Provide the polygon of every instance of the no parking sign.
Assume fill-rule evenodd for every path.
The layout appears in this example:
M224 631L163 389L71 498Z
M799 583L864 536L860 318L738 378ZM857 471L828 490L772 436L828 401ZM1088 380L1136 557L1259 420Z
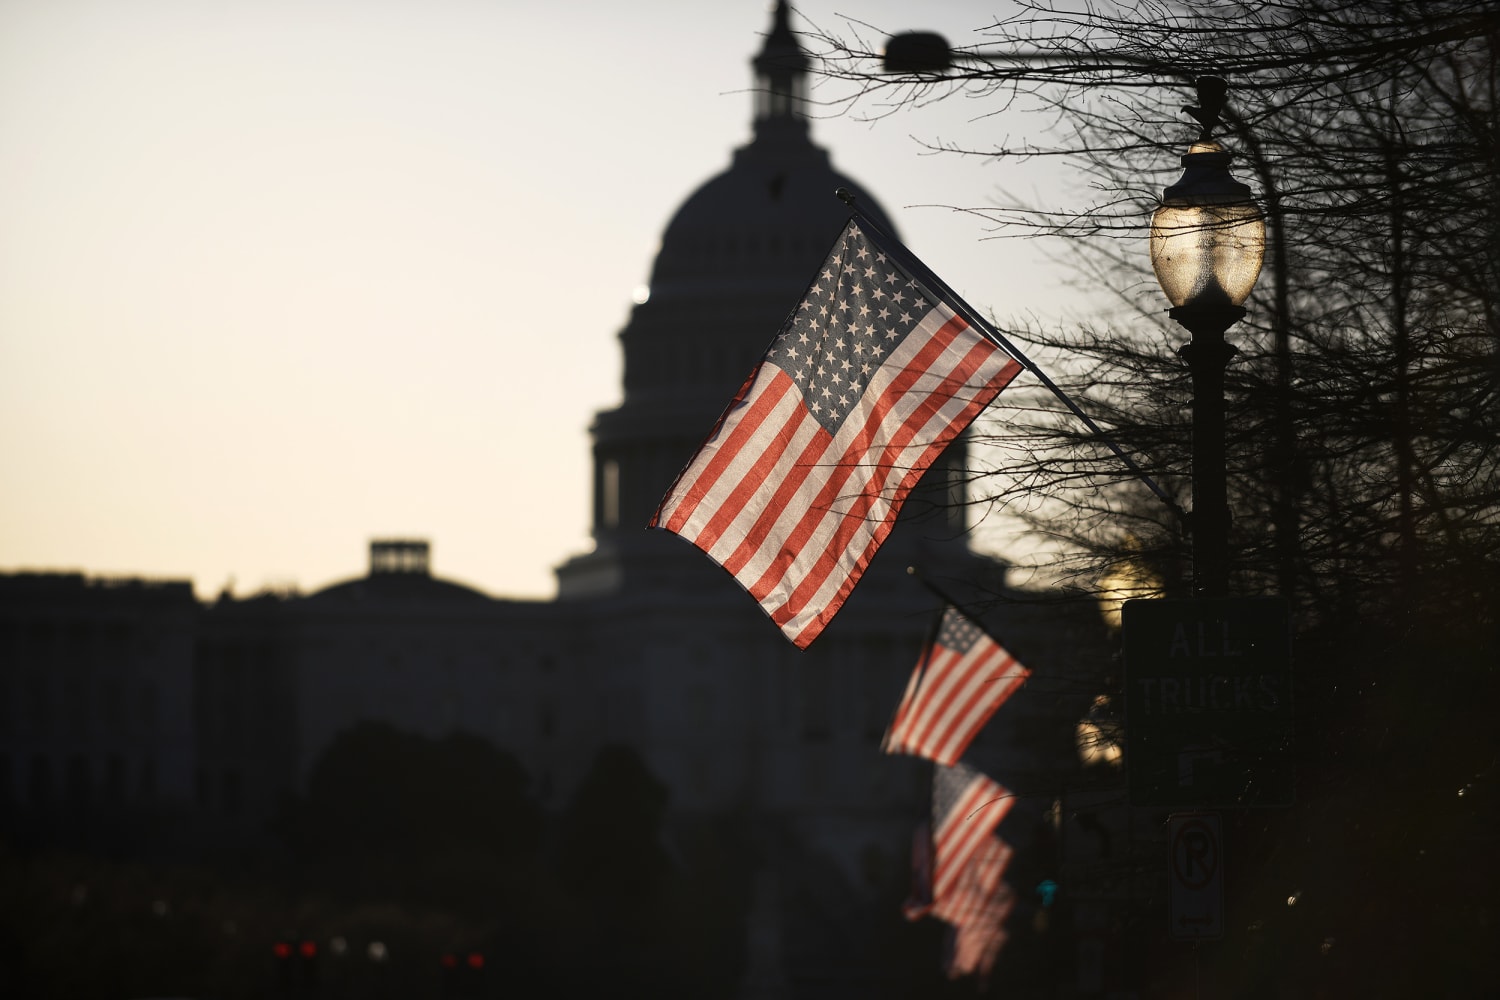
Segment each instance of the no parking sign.
M1172 815L1169 820L1170 936L1180 940L1204 940L1221 938L1223 934L1223 887L1222 846L1220 818L1217 813L1182 813Z

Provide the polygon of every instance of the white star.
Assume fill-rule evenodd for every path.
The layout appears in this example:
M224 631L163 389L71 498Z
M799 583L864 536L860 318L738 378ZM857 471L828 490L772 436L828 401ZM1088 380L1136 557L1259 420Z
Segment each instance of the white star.
M899 318L899 322L904 323L911 323L913 319L912 315L908 312L903 311L903 312Z
M899 304L903 303L905 299L904 293L897 291L892 296L893 301Z
M835 341L834 347L839 350L843 350L845 343L842 336ZM832 355L830 355L830 360L832 360Z
M861 303L859 309L859 314L862 318L868 316L871 311L869 306L865 303Z
M847 358L841 359L841 369L847 371L852 367L852 362Z
M872 324L867 324L865 332L867 336L873 337L876 331L876 327Z
M887 308L883 307L877 314L877 318L883 321L888 320L891 314Z
M893 284L897 283L899 279L895 272L889 272L885 279L886 283Z
M799 343L808 344L810 341L806 331L801 331L799 338ZM814 327L817 325L815 320L811 322Z
M867 376L871 373L872 369L868 363L861 363L861 374ZM878 346L873 350L879 351Z
M884 353L883 348L878 344L872 345L871 350L873 355L878 358Z
M857 254L858 258L862 260L866 259L869 255L868 250L862 246L859 250Z
M838 398L839 404L844 407L847 407L849 403L848 397L844 395L840 395Z
M865 268L864 275L867 278L874 278L876 275L876 269L872 266L870 266Z
M887 262L887 255L883 252L877 252L876 258L877 262L883 264Z

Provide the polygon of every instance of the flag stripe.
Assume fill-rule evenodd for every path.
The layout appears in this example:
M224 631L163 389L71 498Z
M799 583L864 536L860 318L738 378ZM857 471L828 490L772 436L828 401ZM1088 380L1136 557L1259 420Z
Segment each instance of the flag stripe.
M713 516L696 531L685 536L711 554L721 538L738 539L765 538L770 525L758 523L745 527L742 522L764 505L761 522L774 517L775 506L760 499L768 485L775 485L777 494L790 494L812 469L811 457L824 446L822 440L826 435L818 424L804 417L794 384L779 368L768 366L778 390L784 385L790 390L785 402L764 422L778 427L771 439L787 444L780 448L738 451L731 490L719 500ZM731 573L737 573L737 568L727 560L722 563Z
M982 775L976 774L942 820L934 836L934 857L933 897L936 901L947 895L975 852L1009 812L1015 800L1004 787Z
M663 503L663 509L669 506L673 513L665 525L672 532L683 533L690 519L754 439L761 426L785 400L789 410L795 406L795 386L774 366L761 365L750 381L750 402L747 409L741 409L739 398L732 403L715 432L700 451L699 456L712 455L706 462L693 464L699 470L689 478L685 474ZM722 446L713 443L728 431ZM740 477L730 475L731 482L737 482Z
M891 529L899 507L922 474L952 438L923 442L920 429L907 426L881 460L895 464L898 471L906 470L905 476L893 486L878 487L873 475L851 508L832 512L840 515L843 528L828 544L818 560L809 564L805 561L806 549L797 552L805 560L800 573L800 590L775 603L784 590L773 591L763 603L776 621L794 635L807 634L809 642L832 616ZM821 615L805 612L810 600L824 610ZM906 453L896 457L900 447L906 447ZM981 403L973 407L973 413L983 407Z
M933 780L933 811L930 840L924 840L926 827L913 840L914 891L903 907L904 916L913 920L929 914L950 924L946 964L950 978L975 973L987 975L1007 937L1003 925L1015 901L1003 878L1013 856L1013 848L994 832L1015 800L1002 786L965 764L935 768ZM918 852L930 843L931 849L925 856Z
M981 658L964 657L947 650L940 650L926 676L930 679L919 708L905 718L905 741L914 747L931 747L933 759L946 764L955 763L972 739L1020 682L1022 678L1006 676L1005 669L1016 662L998 646L994 646L992 655Z
M832 605L832 596L825 592L831 580L841 585L856 576L855 565L861 573L891 527L898 508L923 473L958 433L951 428L968 424L985 404L957 398L940 407L934 405L935 394L925 394L881 455L877 469L866 479L866 484L816 564L810 569L774 618L780 625L802 620L821 627L826 623L804 613L810 601L817 601L820 608ZM992 354L986 349L967 351L954 374L977 371L984 357ZM957 405L960 413L950 417L947 412L950 405ZM905 471L900 481L892 486L891 479ZM865 544L856 547L861 533ZM839 604L847 592L838 592ZM927 432L936 432L932 438L925 438Z
M926 646L881 745L886 753L905 753L930 759L942 765L954 765L995 712L1031 673L980 628L952 607L945 609L939 633Z
M858 462L868 456L874 442L898 433L907 415L918 400L904 398L916 377L907 367L922 360L898 353L876 374L852 417L845 422L839 434L827 440L822 453L803 457L796 491L781 494L781 503L766 503L764 515L747 534L746 545L732 554L723 554L725 567L738 575L749 561L746 555L772 536L769 526L780 519L789 544L772 555L780 558L754 564L762 581L770 574L784 571L823 522L844 515L839 502L859 498L845 489L845 485L855 473ZM760 599L770 594L770 585L751 586L749 591ZM880 423L893 413L898 420L893 430L883 431ZM894 377L888 374L890 367L897 366Z

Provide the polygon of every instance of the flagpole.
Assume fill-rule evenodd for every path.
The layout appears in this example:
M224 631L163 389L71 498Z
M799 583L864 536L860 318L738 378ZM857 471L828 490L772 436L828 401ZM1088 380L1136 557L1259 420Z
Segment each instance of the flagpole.
M945 282L898 240L857 208L855 196L845 188L838 188L836 193L862 225L867 226L882 238L884 244L896 250L901 262L957 306L969 324L1011 356L1033 375L1077 416L1098 439L1182 521L1186 521L1186 512L1147 474L1037 365L975 310Z
M964 615L967 619L997 642L998 640L982 622L978 615L972 612L959 601L947 593L929 579L914 565L908 565L907 573L923 585L937 597ZM938 619L941 620L941 612Z

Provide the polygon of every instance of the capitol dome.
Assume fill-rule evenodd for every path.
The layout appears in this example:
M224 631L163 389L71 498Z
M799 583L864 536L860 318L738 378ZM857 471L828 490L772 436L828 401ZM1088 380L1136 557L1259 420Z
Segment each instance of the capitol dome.
M620 336L624 357L624 399L617 408L599 413L592 428L594 457L593 552L573 559L558 569L559 596L564 599L622 592L628 581L664 587L701 577L701 556L676 539L643 530L663 494L712 428L802 297L852 213L838 191L852 195L860 212L893 235L895 231L882 207L862 186L833 167L828 151L813 143L805 111L808 59L790 28L788 6L780 1L761 49L754 59L752 141L736 150L727 169L703 183L685 200L667 224L651 272L648 295L634 309Z
M626 403L650 397L705 401L685 404L707 417L703 433L779 330L843 228L851 212L837 194L840 188L855 196L860 211L894 234L885 212L857 182L834 169L828 151L813 143L805 111L808 59L791 30L787 4L777 3L770 31L754 60L752 141L735 151L729 167L694 190L668 222L652 269L647 300L636 307L624 332Z

